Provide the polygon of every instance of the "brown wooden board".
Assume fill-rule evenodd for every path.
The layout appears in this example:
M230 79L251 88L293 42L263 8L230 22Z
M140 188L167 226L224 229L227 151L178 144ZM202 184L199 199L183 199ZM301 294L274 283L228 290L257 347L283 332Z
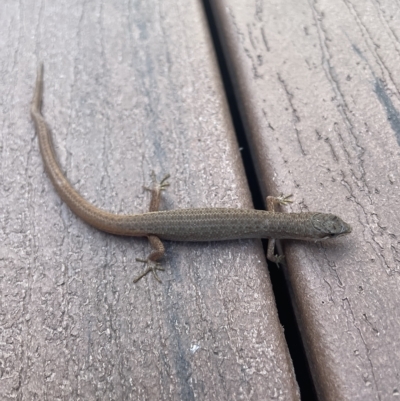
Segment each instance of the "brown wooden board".
M195 0L127 2L70 1L2 2L0 9L1 66L0 223L0 400L264 400L299 400L299 394L282 329L279 323L260 241L247 240L216 243L168 243L161 285L149 275L135 285L132 280L145 268L134 259L147 257L150 248L146 239L118 237L99 232L78 219L59 198L45 173L29 112L38 62L45 62L43 113L52 129L58 159L74 187L97 206L118 213L139 213L148 210L149 194L142 185L149 185L152 169L159 178L170 172L171 187L164 194L162 207L167 209L208 206L252 207L243 168L201 3Z
M317 210L336 213L353 226L352 234L334 241L316 244L286 241L284 247L288 263L285 270L317 390L321 400L392 400L400 395L400 255L399 251L400 229L399 153L400 137L400 11L398 2L332 1L286 1L216 0L211 2L228 60L260 181L264 193L293 193L296 202L285 210L300 211Z

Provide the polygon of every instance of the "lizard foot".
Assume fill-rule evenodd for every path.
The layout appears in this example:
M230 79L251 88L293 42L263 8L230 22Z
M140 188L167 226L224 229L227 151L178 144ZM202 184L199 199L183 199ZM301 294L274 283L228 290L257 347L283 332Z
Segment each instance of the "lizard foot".
M162 180L158 183L157 180L156 175L154 171L151 172L151 177L153 185L153 188L147 187L148 186L143 186L144 189L149 191L153 191L155 189L159 191L162 191L166 189L170 184L170 183L166 181L170 178L170 174L166 174Z
M269 260L277 264L278 267L281 267L278 265L286 263L285 262L285 255L272 255L268 257Z
M148 264L148 266L146 270L132 281L135 283L139 282L138 281L149 273L152 272L157 281L161 283L161 281L156 272L159 271L165 271L165 269L161 267L159 267L159 263L157 263L147 259L142 259L136 258L136 261L142 262Z
M289 199L293 197L293 194L285 195L282 194L278 197L276 197L276 201L278 204L286 206L287 205L294 202L293 201Z

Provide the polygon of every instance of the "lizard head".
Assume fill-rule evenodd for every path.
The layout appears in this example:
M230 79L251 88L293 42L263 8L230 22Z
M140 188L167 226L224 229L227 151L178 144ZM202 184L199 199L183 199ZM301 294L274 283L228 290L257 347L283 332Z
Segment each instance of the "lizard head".
M315 213L312 218L312 223L313 227L317 230L318 234L318 240L321 240L331 238L335 238L347 234L351 233L352 229L351 226L335 215L331 214L319 213Z

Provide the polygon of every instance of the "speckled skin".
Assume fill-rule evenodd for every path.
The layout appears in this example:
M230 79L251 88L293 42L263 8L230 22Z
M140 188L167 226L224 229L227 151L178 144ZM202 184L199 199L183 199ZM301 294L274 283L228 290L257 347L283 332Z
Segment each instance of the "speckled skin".
M346 234L351 232L351 227L335 215L322 213L274 213L274 203L288 203L287 198L278 198L268 197L267 201L270 211L263 211L250 209L216 208L182 209L167 211L157 211L161 189L160 185L152 190L152 202L150 208L150 212L137 215L120 215L107 212L96 207L84 199L71 185L63 174L58 164L53 147L51 135L41 114L41 108L43 84L43 67L39 66L35 91L31 106L31 115L34 121L39 141L41 153L46 170L59 195L75 214L89 224L100 230L114 234L128 236L148 236L154 250L148 259L152 261L156 261L163 256L164 248L159 238L163 239L181 241L206 241L253 238L292 239L319 240ZM273 242L270 244L268 258L280 263L282 257L273 256ZM147 272L155 269L149 268Z
M179 241L210 241L227 240L243 238L261 238L317 240L325 238L333 234L343 233L347 228L339 218L333 215L318 213L279 213L249 209L219 208L200 208L198 209L182 209L145 213L140 215L122 216L120 231L109 230L104 223L101 229L121 235L138 235L137 233L147 233L156 235L163 239ZM331 224L329 231L318 229L318 222L321 226L321 220L325 225L329 220ZM111 221L108 216L107 222Z

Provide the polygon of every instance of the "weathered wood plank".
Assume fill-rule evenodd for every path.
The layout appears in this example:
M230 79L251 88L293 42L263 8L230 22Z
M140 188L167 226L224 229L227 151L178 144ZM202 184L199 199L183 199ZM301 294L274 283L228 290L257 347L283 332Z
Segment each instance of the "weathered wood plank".
M29 111L38 60L45 63L44 114L52 130L59 159L73 185L89 200L108 210L123 213L143 212L148 208L149 194L141 187L149 182L152 169L161 177L168 172L172 175L170 189L165 193L163 208L212 206L252 206L201 3L195 0L128 2L75 0L52 2L4 2L0 13L2 46L1 114L0 301L0 390L2 400L62 399L221 400L273 398L283 400L297 400L299 396L284 338L277 316L262 248L257 240L198 244L168 243L162 286L149 275L135 286L132 281L143 268L134 258L148 255L149 245L145 239L120 238L96 231L75 217L59 199L44 171Z
M333 212L352 224L354 229L351 236L318 245L289 241L284 245L288 263L286 271L315 382L320 398L326 400L356 400L389 399L399 395L400 345L399 241L400 211L399 183L400 163L399 153L400 67L399 57L400 15L398 2L330 1L290 1L216 0L212 3L231 69L263 191L271 193L293 193L297 202L289 209L296 211L309 209Z

